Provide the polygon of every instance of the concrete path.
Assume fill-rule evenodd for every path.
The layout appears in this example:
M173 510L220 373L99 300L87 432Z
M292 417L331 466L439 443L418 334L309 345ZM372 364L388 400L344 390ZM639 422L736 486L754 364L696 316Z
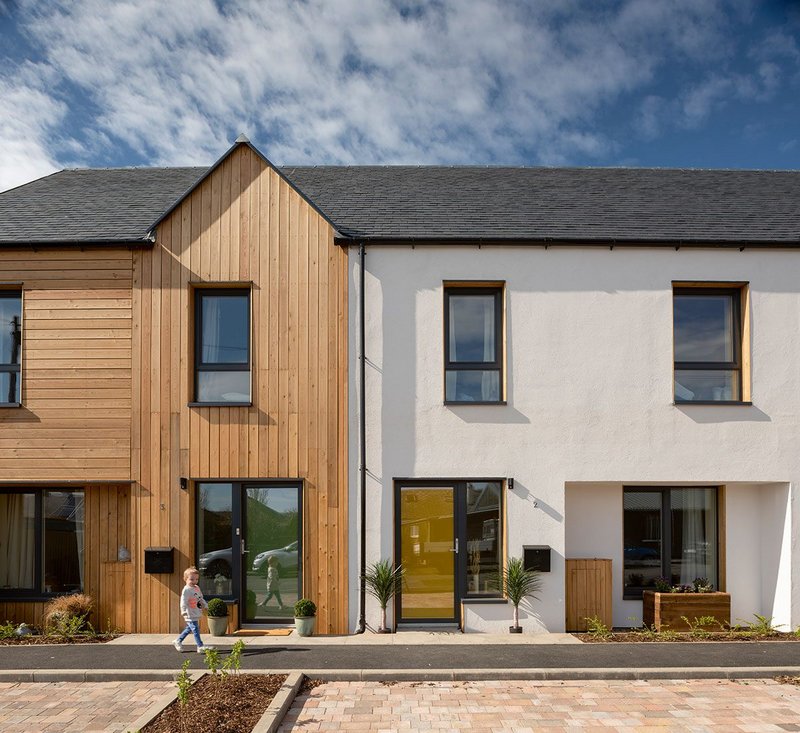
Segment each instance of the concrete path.
M67 733L122 732L130 729L130 725L147 706L174 687L173 682L126 682L80 683L59 682L51 683L0 683L0 730L4 733Z
M392 684L348 682L329 683L297 698L279 730L283 733L294 731L425 731L431 733L510 731L532 733L544 730L595 731L605 733L612 731L688 731L724 733L800 731L800 688L762 680L742 682L693 680L669 682L524 682L402 683Z

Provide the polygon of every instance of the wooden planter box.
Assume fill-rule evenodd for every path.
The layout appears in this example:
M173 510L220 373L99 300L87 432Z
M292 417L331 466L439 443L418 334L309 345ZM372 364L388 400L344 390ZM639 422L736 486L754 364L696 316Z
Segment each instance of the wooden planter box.
M682 617L686 617L693 622L697 617L712 616L721 624L730 624L730 594L721 592L703 593L664 593L652 591L643 591L643 624L660 632L662 628L680 632L691 630ZM701 627L710 630L719 630L719 625L713 625Z

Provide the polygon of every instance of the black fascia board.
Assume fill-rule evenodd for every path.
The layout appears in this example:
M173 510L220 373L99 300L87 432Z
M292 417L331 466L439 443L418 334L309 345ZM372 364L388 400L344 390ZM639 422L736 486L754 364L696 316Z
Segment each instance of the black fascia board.
M98 239L94 238L89 240L67 240L63 239L53 240L49 239L39 240L0 240L0 248L4 249L23 248L54 248L69 247L73 248L96 247L106 248L115 246L124 247L148 247L153 245L153 241L147 238L133 239Z
M475 237L455 235L448 237L354 236L338 236L334 238L335 243L344 246L363 243L370 245L440 246L465 245L494 246L530 246L551 247L568 246L645 248L650 247L669 247L678 248L687 247L710 248L791 249L800 248L800 240L741 240L719 239L634 238L628 239L579 237L569 238L521 237Z

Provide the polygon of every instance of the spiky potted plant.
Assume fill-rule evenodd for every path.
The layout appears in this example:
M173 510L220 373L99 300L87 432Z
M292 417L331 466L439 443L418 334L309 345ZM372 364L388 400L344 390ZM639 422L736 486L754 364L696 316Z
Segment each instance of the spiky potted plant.
M207 617L209 629L212 636L220 637L226 635L228 623L228 612L227 605L221 598L211 598L207 604Z
M510 633L522 633L522 628L519 624L519 605L528 596L537 598L536 593L540 590L541 580L539 572L532 570L525 570L523 558L510 558L501 575L503 590L505 595L513 605L513 626L509 626Z
M394 569L389 559L382 559L368 567L363 579L367 592L378 601L381 611L380 626L377 633L391 633L386 624L386 610L389 603L392 599L401 589L404 570L400 564Z

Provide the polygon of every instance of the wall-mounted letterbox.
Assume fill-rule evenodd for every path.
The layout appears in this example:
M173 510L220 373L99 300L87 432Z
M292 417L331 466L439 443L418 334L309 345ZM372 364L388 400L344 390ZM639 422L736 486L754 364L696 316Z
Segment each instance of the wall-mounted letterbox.
M168 547L149 547L145 548L145 558L144 571L148 574L172 574L174 570L174 560L173 556L174 548L170 546Z
M523 546L523 552L524 566L526 570L535 570L541 572L551 572L551 548L548 546Z

